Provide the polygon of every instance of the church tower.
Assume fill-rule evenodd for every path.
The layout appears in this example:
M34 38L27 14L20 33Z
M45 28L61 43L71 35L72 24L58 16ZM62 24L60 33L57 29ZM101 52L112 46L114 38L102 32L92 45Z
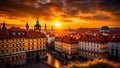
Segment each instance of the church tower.
M44 25L45 30L47 30L47 26L45 22L45 27Z
M35 25L34 28L34 30L40 32L41 30L41 26L39 22L38 17Z
M5 21L3 21L2 30L6 30L7 29L6 26Z
M51 27L51 30L53 30L53 24Z
M27 21L26 26L26 30L28 30L29 29L29 25Z

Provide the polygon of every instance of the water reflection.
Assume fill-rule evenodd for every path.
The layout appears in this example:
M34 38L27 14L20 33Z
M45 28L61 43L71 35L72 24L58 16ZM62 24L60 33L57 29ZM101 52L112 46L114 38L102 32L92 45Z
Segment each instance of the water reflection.
M59 60L55 58L51 55L48 53L47 56L48 54L48 58L47 63L51 65L57 67L55 68L60 68L62 65L61 61L59 61Z

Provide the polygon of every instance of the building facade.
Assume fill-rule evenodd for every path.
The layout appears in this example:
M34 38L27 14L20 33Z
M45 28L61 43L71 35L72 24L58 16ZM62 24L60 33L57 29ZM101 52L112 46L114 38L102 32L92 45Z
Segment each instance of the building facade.
M28 28L24 29L20 29L19 27L12 27L9 29L7 29L5 24L4 22L1 30L0 28L0 68L4 68L6 66L11 66L23 64L27 63L32 62L35 60L39 60L41 58L45 58L47 57L46 52L46 36L40 32L32 29L29 29L29 27L28 23L27 24L26 28L27 26Z
M109 46L109 58L117 61L120 61L120 36L118 34L117 36L113 36L110 40L108 44Z
M105 37L99 36L92 36L94 37L88 36L90 37L81 37L79 41L79 55L86 58L90 59L99 58L107 58L108 56L108 44L104 38Z
M56 39L55 42L55 51L56 49L57 53L61 53L58 55L60 55L64 58L71 60L73 58L78 57L78 40L77 40L74 38L69 36L65 36L62 38Z

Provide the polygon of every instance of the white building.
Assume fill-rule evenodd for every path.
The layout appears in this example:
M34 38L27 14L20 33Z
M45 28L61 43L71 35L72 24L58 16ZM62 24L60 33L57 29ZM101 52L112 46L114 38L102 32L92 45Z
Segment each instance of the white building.
M94 36L92 37L81 37L79 41L79 55L86 58L90 59L99 58L107 58L107 57L108 53L107 55L108 51L108 45L106 41L105 43L105 39L101 36Z
M110 42L108 43L109 47L109 55L112 57L109 57L115 60L119 60L120 62L120 40L119 36L115 36L117 37L113 36L115 37L111 38Z

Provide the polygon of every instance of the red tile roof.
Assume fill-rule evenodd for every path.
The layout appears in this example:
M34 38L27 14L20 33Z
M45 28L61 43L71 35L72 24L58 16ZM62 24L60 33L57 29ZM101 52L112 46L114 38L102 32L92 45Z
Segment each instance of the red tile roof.
M0 30L0 39L4 39L13 38L36 38L45 37L46 39L46 36L40 32L38 32L33 30L29 30L21 29L17 27L11 27L10 29L2 30Z
M79 41L75 38L70 36L65 36L62 38L62 42L69 43L69 44L76 43Z
M9 31L7 30L1 30L0 33L0 39L5 39L9 38Z
M46 37L45 34L44 34L40 32L35 31L31 29L32 30L28 30L27 33L26 38L32 38L30 37L35 38Z

